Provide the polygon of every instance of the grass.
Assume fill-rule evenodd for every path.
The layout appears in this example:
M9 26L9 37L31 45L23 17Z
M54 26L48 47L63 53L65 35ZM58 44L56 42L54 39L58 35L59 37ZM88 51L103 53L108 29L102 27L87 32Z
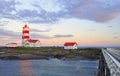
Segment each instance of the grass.
M40 47L36 48L30 47L24 47L10 48L2 47L1 49L0 47L0 51L6 51L18 53L28 53L41 52L51 52L64 50L63 47Z
M74 57L81 57L79 56L93 59L95 59L97 58L98 59L100 55L101 49L99 48L81 48L73 50L66 50L62 47L44 47L32 48L28 47L30 48L26 47L28 48L24 47L11 48L7 48L4 47L0 48L0 52L5 51L11 53L27 54L40 54L40 53L45 55L45 54L49 55L58 56L59 57L60 56L69 57L67 58Z

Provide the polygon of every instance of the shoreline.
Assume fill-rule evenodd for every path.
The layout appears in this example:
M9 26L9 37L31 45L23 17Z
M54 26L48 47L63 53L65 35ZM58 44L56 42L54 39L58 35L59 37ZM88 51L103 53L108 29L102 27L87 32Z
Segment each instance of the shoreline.
M5 60L37 60L44 59L48 60L54 58L56 58L62 60L94 60L99 59L99 55L101 51L101 49L99 48L86 48L82 49L84 48L73 50L66 50L61 47L48 47L32 48L7 48L3 47L5 48L0 48L0 59Z

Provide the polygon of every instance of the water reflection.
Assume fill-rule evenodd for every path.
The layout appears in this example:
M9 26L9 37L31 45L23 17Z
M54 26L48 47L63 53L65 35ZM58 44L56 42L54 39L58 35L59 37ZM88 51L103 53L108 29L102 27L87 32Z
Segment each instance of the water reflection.
M98 65L99 61L98 60L96 61L81 60L79 61L64 61L56 59L51 59L49 60L1 60L0 63L0 76L97 76Z
M30 61L28 60L21 60L20 62L19 60L21 68L20 69L21 76L33 76L32 73L31 64L30 66Z

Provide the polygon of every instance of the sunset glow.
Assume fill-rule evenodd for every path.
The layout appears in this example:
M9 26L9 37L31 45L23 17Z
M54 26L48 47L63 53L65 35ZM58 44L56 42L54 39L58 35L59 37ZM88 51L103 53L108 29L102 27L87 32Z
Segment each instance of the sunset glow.
M22 28L26 23L29 27L30 31L30 37L33 39L39 39L41 42L41 46L62 46L65 42L70 41L77 42L79 46L120 46L120 19L120 0L71 0L9 0L1 0L0 3L1 7L0 8L1 11L0 16L0 46L4 46L8 43L13 42L15 42L21 45L22 39Z

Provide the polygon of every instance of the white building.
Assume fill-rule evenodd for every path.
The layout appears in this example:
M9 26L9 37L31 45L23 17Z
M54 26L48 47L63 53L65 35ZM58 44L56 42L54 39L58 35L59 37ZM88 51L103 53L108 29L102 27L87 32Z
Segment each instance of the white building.
M64 49L78 49L78 46L76 42L68 42L64 43Z
M17 43L9 43L5 45L7 46L5 47L12 47L13 48L18 47Z
M29 28L26 24L23 28L23 32L21 33L23 33L22 38L22 46L27 47L40 47L40 43L41 44L39 40L36 40L30 39L29 32Z
M31 40L26 40L25 43L25 47L40 47L40 43L41 44L39 40L33 40L29 39Z

